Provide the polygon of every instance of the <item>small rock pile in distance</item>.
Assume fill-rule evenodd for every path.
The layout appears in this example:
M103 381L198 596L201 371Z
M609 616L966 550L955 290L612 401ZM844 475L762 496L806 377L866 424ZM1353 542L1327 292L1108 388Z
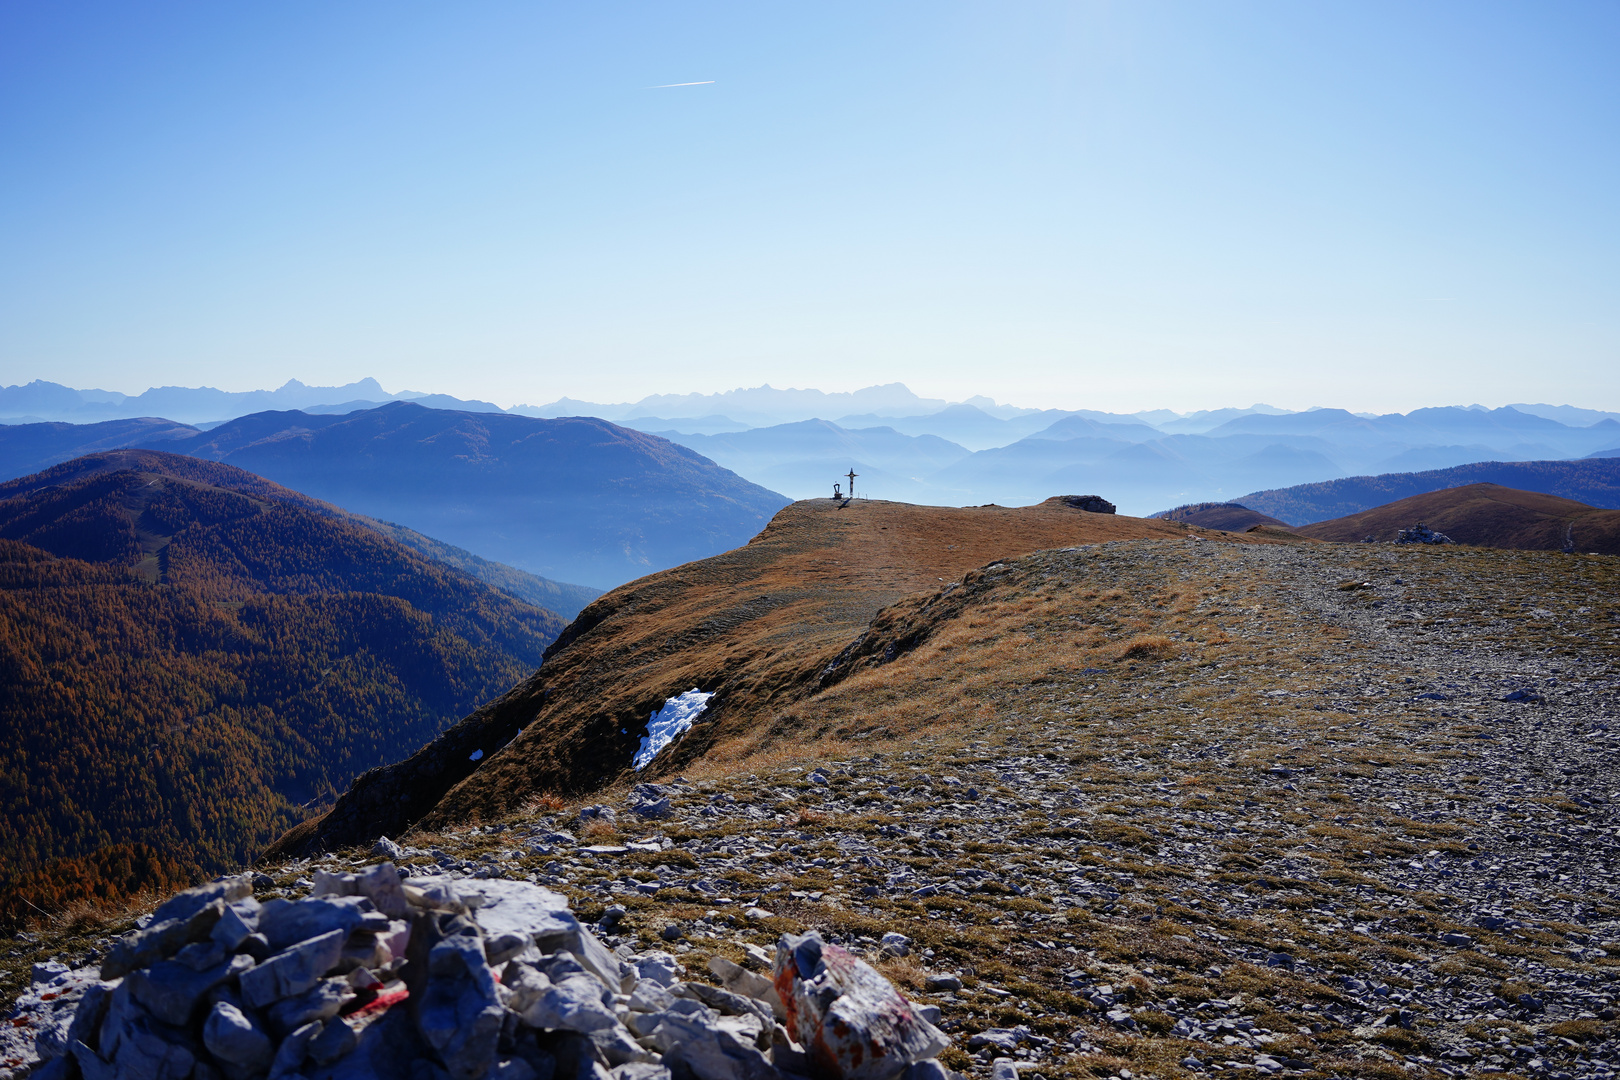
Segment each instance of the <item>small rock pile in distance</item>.
M537 885L509 880L402 876L387 861L356 874L318 872L310 897L257 901L250 876L230 877L178 894L159 907L145 926L118 940L65 1024L39 1033L37 1080L257 1080L261 1078L505 1080L957 1080L936 1058L949 1042L875 969L814 933L782 936L774 955L749 945L750 969L715 956L709 966L722 985L683 981L684 970L669 952L610 951L569 911L567 898Z
M1438 545L1454 544L1453 540L1448 536L1430 529L1426 524L1420 523L1411 528L1399 531L1394 543L1399 544L1415 544Z

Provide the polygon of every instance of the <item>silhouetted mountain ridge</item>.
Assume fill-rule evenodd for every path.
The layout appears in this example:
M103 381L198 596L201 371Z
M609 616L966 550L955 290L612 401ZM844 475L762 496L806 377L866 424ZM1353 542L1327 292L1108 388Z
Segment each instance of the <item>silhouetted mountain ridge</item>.
M606 586L746 543L787 500L668 440L588 417L550 419L433 409L402 402L343 416L311 416L301 413L259 413L172 444L175 451L236 465L357 513L395 522L493 559L554 579Z
M1486 461L1524 462L1596 456L1620 446L1620 416L1571 406L1446 406L1375 415L1328 407L1292 412L1262 405L1179 415L1164 409L1126 415L1083 409L1021 409L982 398L951 404L919 397L897 384L842 395L761 387L710 395L656 395L634 403L606 404L563 399L541 408L465 408L489 420L491 432L522 415L576 420L587 415L689 446L753 483L799 498L829 495L833 481L852 467L865 478L864 495L939 505L1036 503L1054 489L1105 493L1125 513L1146 513L1167 505L1239 499L1244 493L1355 476L1442 469ZM540 573L610 585L669 562L636 537L608 536L595 548L630 552L627 568L591 579L560 563L520 557L512 546L489 550L483 543L507 544L514 524L528 536L541 536L526 523L472 509L478 527L448 535L435 531L441 523L452 529L469 514L435 491L437 464L426 475L422 506L412 508L397 490L386 496L402 513L355 505L362 512L407 523L472 551ZM342 404L304 404L302 414L258 414L260 438L299 436L327 443L332 423L348 423L356 409L373 407L357 397ZM0 429L0 467L9 459L13 473L32 471L62 457L61 436L27 462L7 446L33 437ZM309 490L332 479L276 472L275 477ZM262 454L268 450L232 443L227 459L259 468L231 454ZM457 399L416 395L419 405L456 408ZM254 430L246 417L218 428L245 437ZM495 458L519 457L497 437L487 448ZM317 493L342 503L348 496L334 487ZM283 388L274 394L314 394L314 388ZM496 468L474 453L469 460L480 469ZM662 537L674 533L671 519L659 523ZM109 446L104 433L86 451ZM680 551L689 559L718 549Z
M1287 528L1286 523L1252 510L1238 503L1201 503L1185 505L1151 515L1153 518L1187 523L1201 528L1240 532L1254 528L1271 526Z

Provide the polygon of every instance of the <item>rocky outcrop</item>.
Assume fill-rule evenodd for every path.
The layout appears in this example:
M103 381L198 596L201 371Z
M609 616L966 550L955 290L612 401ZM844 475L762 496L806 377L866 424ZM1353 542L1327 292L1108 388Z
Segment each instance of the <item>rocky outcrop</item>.
M565 897L535 884L498 878L402 877L391 861L354 873L317 872L311 896L257 900L247 877L228 878L177 895L111 950L98 980L81 980L77 1008L40 1032L35 1049L43 1063L32 1075L51 1080L206 1080L411 1078L618 1080L791 1080L951 1080L936 1057L950 1042L868 964L815 934L782 937L772 979L715 956L709 966L724 986L685 981L677 958L666 952L611 951L572 915Z
M819 1074L854 1080L888 1080L909 1066L934 1057L950 1044L944 1034L917 1014L889 982L843 947L825 943L817 933L800 936L784 935L777 946L773 967L776 992L784 1007L787 1033L805 1047L810 1063Z
M1451 544L1455 542L1445 534L1434 531L1424 524L1420 523L1410 528L1399 531L1394 541L1397 544L1417 544L1436 545Z

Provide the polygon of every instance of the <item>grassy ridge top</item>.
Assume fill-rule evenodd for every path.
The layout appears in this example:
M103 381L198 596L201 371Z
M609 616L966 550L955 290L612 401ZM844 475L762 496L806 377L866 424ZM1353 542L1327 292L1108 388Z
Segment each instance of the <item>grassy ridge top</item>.
M641 579L609 593L588 607L548 652L546 663L534 677L471 716L413 758L364 779L327 817L283 838L270 852L273 857L398 833L415 822L438 823L497 815L552 794L589 792L626 776L649 715L669 697L694 687L717 694L700 724L645 772L649 777L677 771L705 755L732 752L747 739L800 739L802 725L779 720L786 708L820 691L819 675L885 608L910 595L936 589L976 567L1036 550L1123 540L1184 537L1189 530L1179 523L1084 512L1054 499L1033 507L936 508L885 502L800 501L786 508L746 547Z
M624 781L572 801L617 805L620 827L578 819L565 799L407 835L416 867L526 878L566 890L587 918L616 904L627 911L617 930L645 949L683 942L687 967L807 928L873 952L884 932L907 934L913 954L883 964L919 1000L939 1005L958 1042L949 1063L983 1077L1004 1047L974 1052L973 1033L1027 1026L1029 1064L1060 1080L1140 1075L1183 1079L1223 1072L1380 1080L1495 1075L1603 1076L1589 1065L1616 1060L1615 953L1620 953L1609 715L1619 648L1616 559L1452 546L1208 543L1145 537L994 562L884 607L818 692L761 708L753 728L682 764L669 819L640 821ZM286 879L360 859L363 848L269 868ZM930 983L936 973L956 974L959 988ZM576 830L580 847L558 840L556 828ZM651 835L661 843L609 847Z

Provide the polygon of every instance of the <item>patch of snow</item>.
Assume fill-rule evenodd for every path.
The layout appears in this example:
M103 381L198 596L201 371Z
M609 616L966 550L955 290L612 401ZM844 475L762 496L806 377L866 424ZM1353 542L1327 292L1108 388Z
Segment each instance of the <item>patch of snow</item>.
M484 755L482 749L477 749L469 756L469 760L475 762L481 760Z
M686 731L703 711L714 694L693 689L666 700L662 707L651 715L647 725L647 735L642 737L639 749L632 760L633 768L639 771L652 761L658 753Z

